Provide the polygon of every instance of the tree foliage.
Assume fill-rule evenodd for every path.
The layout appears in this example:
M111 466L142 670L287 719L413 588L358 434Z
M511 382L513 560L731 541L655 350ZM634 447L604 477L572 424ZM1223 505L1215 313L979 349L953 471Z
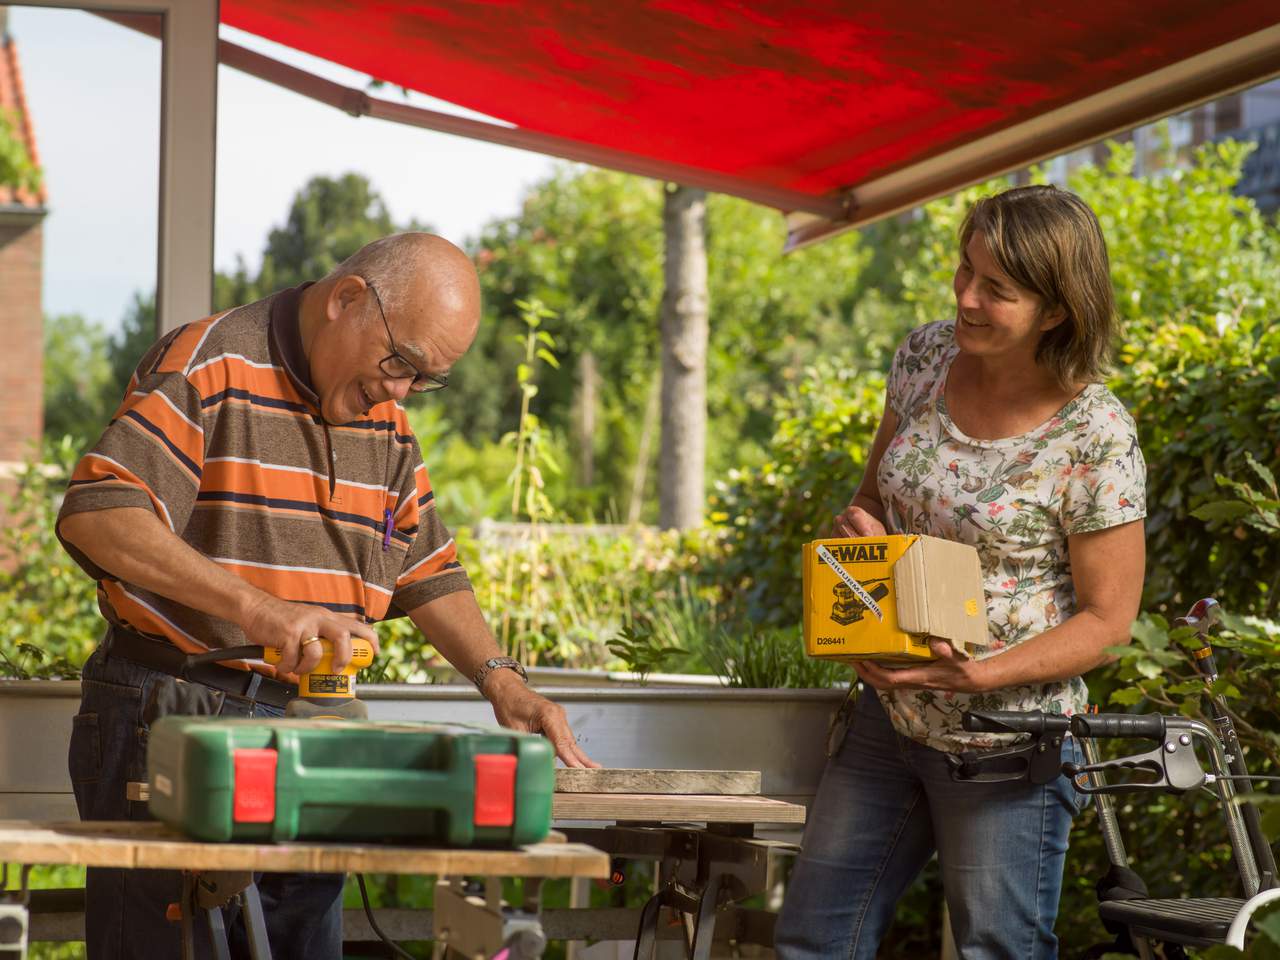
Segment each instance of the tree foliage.
M78 314L47 317L44 324L44 433L50 437L69 436L76 449L83 449L100 434L109 415L109 385L112 379L107 337L101 327Z
M336 177L318 176L308 181L294 196L284 222L269 232L258 271L254 275L242 260L232 273L216 275L214 293L215 309L222 310L257 300L279 290L322 278L337 265L371 241L401 231L431 229L415 221L403 224L394 221L382 196L365 176L353 172Z
M510 429L519 401L512 385L489 372L507 367L514 361L515 301L536 297L559 314L552 332L565 370L574 372L583 353L593 354L603 383L598 412L597 460L600 464L598 487L582 500L581 509L600 514L625 501L634 474L645 405L656 376L662 275L661 191L657 183L621 174L564 168L529 192L520 215L491 223L473 245L485 296L486 321L472 353L458 365L458 390L448 401L449 418L468 436L492 435ZM876 352L886 345L874 328L861 329L854 314L860 272L871 256L855 234L784 257L785 225L776 213L730 197L714 196L708 200L708 240L710 331L708 363L708 474L713 477L744 462L759 461L771 433L774 403L807 363L834 350ZM571 375L545 386L543 417L551 429L569 437L579 383Z
M32 191L38 190L42 181L41 171L34 163L25 144L18 134L18 119L12 112L0 111L0 184L18 190L24 189Z

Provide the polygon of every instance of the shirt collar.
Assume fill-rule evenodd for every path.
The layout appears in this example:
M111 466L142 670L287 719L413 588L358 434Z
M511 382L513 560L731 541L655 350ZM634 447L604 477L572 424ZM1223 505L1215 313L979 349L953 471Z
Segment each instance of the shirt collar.
M318 409L319 399L312 383L308 361L303 347L300 328L300 312L302 293L314 283L306 282L300 285L280 291L272 297L269 309L269 336L272 353L277 357L303 399Z

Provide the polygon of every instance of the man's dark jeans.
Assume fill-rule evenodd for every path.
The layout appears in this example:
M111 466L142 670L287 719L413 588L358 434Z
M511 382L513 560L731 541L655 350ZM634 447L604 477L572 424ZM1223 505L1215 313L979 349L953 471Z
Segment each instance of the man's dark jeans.
M106 654L101 648L90 657L83 668L81 709L74 719L68 764L81 820L150 820L146 803L127 800L126 783L146 780L146 750L149 730L142 716L153 686L166 675ZM134 960L138 958L175 958L181 956L179 924L165 919L166 906L181 899L181 875L178 871L89 869L86 887L86 941L90 960ZM341 908L342 874L262 874L258 881L273 959L339 960L341 953ZM274 717L283 713L277 708L227 695L221 712L223 716ZM248 942L238 911L227 910L226 919L233 957L248 957ZM199 923L196 928L198 956L211 956L207 924Z

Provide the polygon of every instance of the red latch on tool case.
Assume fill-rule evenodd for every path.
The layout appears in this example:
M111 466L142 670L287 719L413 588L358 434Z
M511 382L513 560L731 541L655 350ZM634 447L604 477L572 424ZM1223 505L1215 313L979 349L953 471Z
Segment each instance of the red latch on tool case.
M278 756L275 749L234 749L233 756L234 770L233 821L239 823L271 823L275 817L275 787Z
M478 754L474 757L476 770L474 824L478 827L509 827L515 822L515 779L517 767L517 756L501 754Z

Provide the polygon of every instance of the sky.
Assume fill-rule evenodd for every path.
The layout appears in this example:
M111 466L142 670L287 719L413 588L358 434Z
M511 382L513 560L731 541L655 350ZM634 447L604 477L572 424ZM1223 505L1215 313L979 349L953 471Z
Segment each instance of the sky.
M16 41L49 200L45 229L44 305L46 314L80 313L114 331L136 292L155 288L157 232L160 42L82 11L10 6L9 31ZM515 214L525 191L552 172L556 161L544 156L368 118L356 118L226 67L219 67L215 233L215 266L229 271L240 257L256 269L269 229L283 222L294 193L312 176L358 172L368 177L383 196L395 222L419 219L458 244L473 236L490 220ZM369 77L224 26L221 37L348 86L364 87ZM482 119L481 115L414 94L409 103ZM378 96L403 99L399 92L383 91Z

